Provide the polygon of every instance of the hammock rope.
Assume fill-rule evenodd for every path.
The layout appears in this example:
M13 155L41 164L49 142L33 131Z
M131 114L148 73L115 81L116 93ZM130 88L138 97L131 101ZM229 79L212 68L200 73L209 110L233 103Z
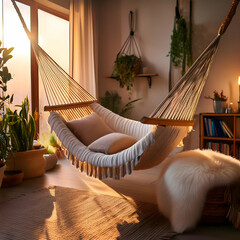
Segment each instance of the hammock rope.
M27 27L22 15L15 1L16 0L12 0L13 5L18 15L24 29L31 43L32 48L38 64L41 78L45 92L48 103L48 106L45 106L44 111L50 111L54 110L61 114L66 120L71 120L84 117L93 112L89 106L92 102L98 102L98 100L94 97L69 75L38 45L36 39L34 39Z
M194 114L196 110L197 104L206 81L211 64L216 53L221 34L220 36L219 34L213 41L206 49L198 58L170 92L168 96L161 102L153 112L150 117L153 118L165 118L170 119L189 120L193 119Z

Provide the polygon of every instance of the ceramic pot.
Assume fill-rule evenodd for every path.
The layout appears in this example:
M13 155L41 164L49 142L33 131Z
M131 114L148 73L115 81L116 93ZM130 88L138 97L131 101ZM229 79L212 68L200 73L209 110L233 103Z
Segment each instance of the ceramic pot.
M5 168L6 170L6 165L2 165L4 166L0 167L0 187L1 187L4 174Z
M213 102L214 108L214 112L218 114L220 114L225 113L225 109L226 101L218 101L214 100Z
M43 157L44 157L46 161L45 168L46 171L53 169L55 167L58 160L58 158L56 154L55 153L53 154L44 154Z
M40 149L36 149L22 152L18 152L14 153L15 158L12 156L8 159L7 164L7 170L22 170L24 173L24 179L29 178L31 178L41 176L45 173L45 162L46 162L43 156L43 155L46 151L45 147Z

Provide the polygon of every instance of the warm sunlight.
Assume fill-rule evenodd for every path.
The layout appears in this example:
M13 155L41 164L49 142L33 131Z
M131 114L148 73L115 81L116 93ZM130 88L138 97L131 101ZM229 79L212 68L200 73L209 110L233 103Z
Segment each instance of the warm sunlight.
M18 17L15 12L9 12L5 17L4 27L5 31L4 38L4 42L6 46L7 47L12 46L16 49L18 50L19 54L26 55L27 51L29 51L30 46L30 42L27 37L26 33L24 32L19 20Z
M10 48L11 47L15 47L12 53L13 57L8 63L7 65L11 74L13 79L9 82L8 89L9 94L14 93L14 101L11 107L17 104L20 104L27 94L31 103L31 94L30 71L30 42L27 37L24 31L20 21L12 5L11 1L3 0L3 17L1 13L1 30L4 29L3 34L1 33L3 37L4 47ZM18 3L18 5L23 15L27 25L29 28L30 22L30 7L24 4Z
M49 188L49 192L51 196L52 196L54 200L53 201L53 210L51 216L46 220L51 221L55 221L57 218L56 202L55 199L55 188Z

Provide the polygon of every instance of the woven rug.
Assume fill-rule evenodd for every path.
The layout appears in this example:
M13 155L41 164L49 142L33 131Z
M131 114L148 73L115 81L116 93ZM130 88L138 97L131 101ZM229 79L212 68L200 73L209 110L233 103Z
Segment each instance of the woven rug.
M122 197L118 197L96 194L69 188L59 187L51 187L47 189L36 190L35 192L23 195L0 204L0 239L8 240L9 239L25 240L34 239L34 240L41 239L72 239L97 239L129 239L166 239L171 239L175 234L171 229L169 223L164 217L160 215L155 205L147 203L138 202Z

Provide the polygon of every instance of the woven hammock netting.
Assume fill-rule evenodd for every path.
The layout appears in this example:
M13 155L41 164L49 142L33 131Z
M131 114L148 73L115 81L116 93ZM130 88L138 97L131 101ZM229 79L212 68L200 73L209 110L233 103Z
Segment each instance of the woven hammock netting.
M83 88L60 67L36 42L32 37L16 4L15 0L11 0L15 8L22 23L23 27L32 43L32 47L35 53L49 106L45 109L52 111L58 111L66 120L70 120L80 118L89 115L92 111L89 104L98 100L94 97ZM192 120L194 116L198 102L207 78L209 70L215 56L220 38L227 28L231 20L235 13L239 0L233 0L230 10L225 20L221 26L216 37L198 58L160 104L156 108L150 116L152 118L170 119L179 120ZM135 45L134 34L130 35L121 49L120 53L126 50L126 46Z

